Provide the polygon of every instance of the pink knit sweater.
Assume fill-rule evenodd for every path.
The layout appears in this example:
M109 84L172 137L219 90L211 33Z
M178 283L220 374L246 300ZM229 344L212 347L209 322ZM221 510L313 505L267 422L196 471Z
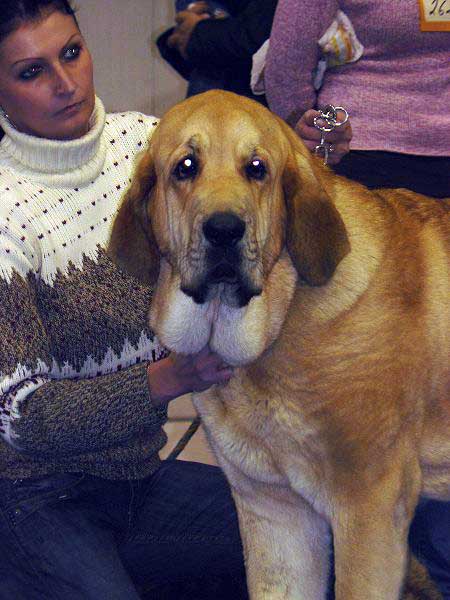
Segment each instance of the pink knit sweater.
M353 131L352 149L381 150L431 156L450 156L450 32L420 32L418 0L279 0L274 22L265 72L266 93L271 109L293 124L304 111L315 106L321 107L329 103L344 106L350 114ZM324 83L317 97L312 84L312 73L318 61L319 49L317 42L333 20L339 8L351 19L358 38L366 49L358 62L334 68L326 72Z

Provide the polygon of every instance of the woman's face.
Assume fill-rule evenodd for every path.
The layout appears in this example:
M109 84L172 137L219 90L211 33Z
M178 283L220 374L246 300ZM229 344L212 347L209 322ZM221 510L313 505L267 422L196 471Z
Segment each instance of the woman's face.
M57 11L44 14L42 19L24 23L4 39L0 46L0 105L8 115L9 119L19 131L44 138L66 140L76 139L87 133L95 99L92 60L84 40L73 17Z

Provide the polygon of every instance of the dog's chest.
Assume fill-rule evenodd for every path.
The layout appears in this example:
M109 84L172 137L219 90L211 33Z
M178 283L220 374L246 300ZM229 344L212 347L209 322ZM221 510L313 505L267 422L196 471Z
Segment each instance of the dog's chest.
M326 510L323 506L317 506L317 498L326 498L323 488L324 480L322 470L324 450L317 430L312 423L305 422L302 417L279 399L278 392L267 392L259 395L249 390L249 386L237 377L232 383L224 388L212 390L195 399L195 405L201 415L211 445L231 485L239 489L251 482L288 487L314 505L321 512Z

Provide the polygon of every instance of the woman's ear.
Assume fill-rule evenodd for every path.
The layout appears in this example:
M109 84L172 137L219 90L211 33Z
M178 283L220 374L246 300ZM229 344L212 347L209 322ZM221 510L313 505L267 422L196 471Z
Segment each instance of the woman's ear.
M153 234L148 208L153 189L156 184L156 176L151 153L148 149L141 159L134 174L131 186L125 194L114 221L108 247L108 254L120 268L137 278L140 282L151 285L155 284L158 277L160 256L157 244Z
M315 171L319 168L310 152L287 125L282 123L291 145L291 152L283 176L283 186L287 213L286 242L288 251L301 279L313 287L325 284L332 276L337 266L350 250L350 245L342 218L324 189ZM326 171L321 176L327 176Z

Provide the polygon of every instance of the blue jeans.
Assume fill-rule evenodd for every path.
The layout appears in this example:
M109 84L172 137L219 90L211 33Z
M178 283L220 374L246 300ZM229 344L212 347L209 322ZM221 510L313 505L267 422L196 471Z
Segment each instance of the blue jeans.
M83 474L67 474L27 480L0 480L0 600L136 600L147 597L157 600L247 600L244 565L235 509L227 484L220 470L212 466L182 461L166 461L154 475L139 481L110 481Z
M242 553L234 507L225 479L217 467L182 461L166 461L154 475L142 481L112 482L86 475L68 474L22 481L0 480L0 600L136 600L147 597L156 600L243 600L247 598ZM450 600L450 503L426 501L419 505L411 527L410 545L441 588L445 600ZM333 600L331 589L327 599Z
M410 546L417 557L428 569L431 576L437 584L445 600L450 600L450 502L440 502L433 500L423 500L417 507L414 520L411 525L409 538Z

